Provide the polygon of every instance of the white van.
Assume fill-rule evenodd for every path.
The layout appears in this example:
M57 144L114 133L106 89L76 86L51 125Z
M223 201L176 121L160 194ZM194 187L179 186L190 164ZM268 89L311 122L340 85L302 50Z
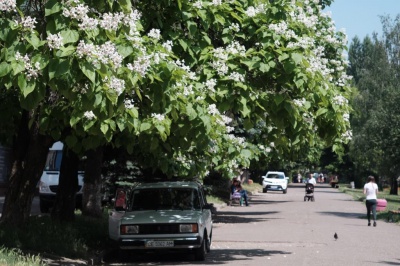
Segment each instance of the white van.
M56 194L58 189L59 180L61 163L63 151L63 146L64 146L62 142L55 142L49 150L46 161L45 167L39 183L39 189L40 209L42 213L47 213L53 205L56 198ZM78 171L78 187L77 196L76 200L77 208L81 208L82 201L83 183L83 171Z

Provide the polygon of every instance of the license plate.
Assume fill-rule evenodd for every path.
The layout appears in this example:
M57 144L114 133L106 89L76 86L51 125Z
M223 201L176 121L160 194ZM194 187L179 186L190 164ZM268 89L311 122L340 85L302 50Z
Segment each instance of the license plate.
M147 241L145 246L148 247L173 247L174 245L174 241Z
M276 186L271 186L271 188L275 189L279 187Z

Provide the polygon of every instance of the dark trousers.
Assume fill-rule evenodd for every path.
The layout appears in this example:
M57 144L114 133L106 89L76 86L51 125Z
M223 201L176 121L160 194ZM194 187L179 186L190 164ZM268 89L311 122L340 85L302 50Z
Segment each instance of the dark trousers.
M375 199L369 199L371 200L366 200L367 215L368 221L369 223L370 221L370 215L372 209L373 219L375 222L376 220L376 212L377 200Z

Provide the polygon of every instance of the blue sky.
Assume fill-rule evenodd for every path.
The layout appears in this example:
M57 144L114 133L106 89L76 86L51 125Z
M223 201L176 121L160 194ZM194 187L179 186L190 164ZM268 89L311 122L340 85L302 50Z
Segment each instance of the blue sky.
M371 37L373 32L377 32L379 38L382 33L382 26L379 15L389 15L394 19L397 14L400 14L400 0L334 0L330 7L325 8L324 12L331 11L332 17L335 22L337 30L345 28L349 43L350 43L353 37L357 36L362 40L367 34Z

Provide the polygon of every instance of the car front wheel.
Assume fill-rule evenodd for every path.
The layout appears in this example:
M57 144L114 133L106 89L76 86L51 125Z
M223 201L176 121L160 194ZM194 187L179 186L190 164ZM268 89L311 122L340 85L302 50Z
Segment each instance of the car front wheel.
M284 189L283 192L283 194L286 194L287 193L287 189Z
M40 201L40 209L41 213L48 213L50 208L49 204L43 201Z
M210 235L206 242L206 251L209 252L211 251L212 235L212 230L210 234Z
M206 250L206 236L205 236L200 247L196 249L195 250L195 260L200 261L204 261L206 256L207 251Z

